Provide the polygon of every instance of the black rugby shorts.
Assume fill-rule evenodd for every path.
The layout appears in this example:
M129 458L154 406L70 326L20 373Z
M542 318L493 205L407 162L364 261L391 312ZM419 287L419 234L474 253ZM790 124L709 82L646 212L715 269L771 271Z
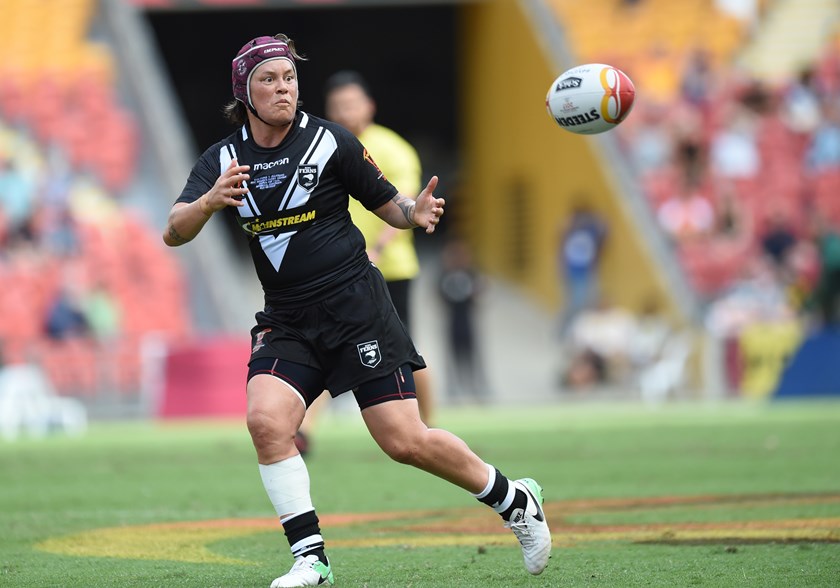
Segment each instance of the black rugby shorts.
M301 364L318 370L323 374L326 388L332 396L337 396L364 383L391 375L401 366L408 365L412 370L423 369L425 365L391 301L384 279L378 269L371 264L365 275L330 297L301 308L287 309L267 307L256 315L256 324L251 331L252 352L250 362L263 358L273 358Z

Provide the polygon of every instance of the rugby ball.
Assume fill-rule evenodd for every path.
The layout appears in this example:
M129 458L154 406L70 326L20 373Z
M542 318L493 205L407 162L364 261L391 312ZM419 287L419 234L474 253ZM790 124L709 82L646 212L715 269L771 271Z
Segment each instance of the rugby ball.
M602 133L613 129L625 119L632 109L635 97L635 89L633 83L625 73L614 67L605 64L591 63L574 67L561 74L552 84L546 97L546 107L549 114L561 128L576 134L589 135Z

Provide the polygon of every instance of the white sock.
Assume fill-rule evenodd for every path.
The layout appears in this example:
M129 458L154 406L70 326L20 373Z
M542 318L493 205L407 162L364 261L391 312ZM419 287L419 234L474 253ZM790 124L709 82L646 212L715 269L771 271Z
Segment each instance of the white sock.
M472 494L475 498L480 499L485 497L492 489L494 485L496 477L496 468L489 464L485 464L488 469L488 481L483 491L477 494Z
M314 510L310 495L310 480L305 463L300 455L295 456L269 465L258 464L264 487L281 523L299 514Z

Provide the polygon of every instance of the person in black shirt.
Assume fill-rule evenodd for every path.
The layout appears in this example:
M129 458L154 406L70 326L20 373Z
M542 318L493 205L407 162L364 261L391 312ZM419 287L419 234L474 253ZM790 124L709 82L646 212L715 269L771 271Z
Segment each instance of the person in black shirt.
M239 129L201 154L169 215L163 238L168 246L180 246L192 240L215 213L231 214L246 235L266 304L254 319L246 394L248 398L247 423L257 455L262 481L287 536L295 562L289 572L273 581L271 588L333 584L333 575L309 491L310 477L293 440L308 407L325 388L333 396L352 390L371 436L391 459L421 469L463 488L498 512L520 540L528 571L538 575L548 564L552 540L542 509L542 489L530 478L511 481L472 452L464 442L445 430L427 428L420 419L412 373L426 366L392 305L382 275L366 256L364 237L352 223L348 210L349 194L393 227L408 229L419 226L432 234L443 212L445 200L434 195L438 179L433 176L415 200L402 194L385 178L361 143L345 128L299 110L297 64L301 59L292 40L283 35L256 37L243 46L232 62L233 100L224 112Z

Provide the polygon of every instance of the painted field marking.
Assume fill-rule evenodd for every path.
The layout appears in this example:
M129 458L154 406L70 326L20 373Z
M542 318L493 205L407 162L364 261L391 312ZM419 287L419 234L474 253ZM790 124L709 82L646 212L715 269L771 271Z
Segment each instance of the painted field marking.
M685 517L693 512L790 506L840 504L840 494L759 495L745 495L630 498L580 500L546 503L544 508L552 529L554 544L559 547L588 542L627 541L639 543L696 544L792 542L840 542L840 517L697 522L690 520L663 523L591 524L576 523L573 519L585 515L616 515L676 509ZM277 518L257 518L175 522L101 528L49 539L36 545L37 549L50 553L75 556L246 565L255 563L214 552L211 545L218 541L282 530ZM360 537L352 539L328 539L330 547L435 546L479 546L516 544L513 535L501 526L500 520L481 506L463 509L320 515L322 529L358 526ZM374 537L366 532L373 523L377 531Z

